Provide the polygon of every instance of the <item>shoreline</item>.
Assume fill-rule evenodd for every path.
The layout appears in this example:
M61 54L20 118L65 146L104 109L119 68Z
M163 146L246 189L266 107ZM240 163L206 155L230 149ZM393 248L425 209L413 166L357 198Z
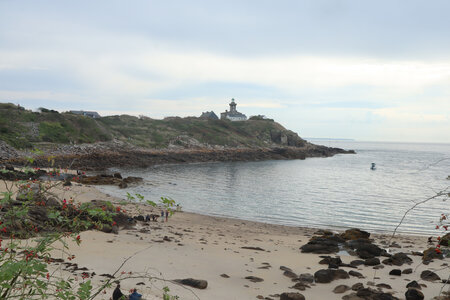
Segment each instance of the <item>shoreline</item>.
M436 260L427 265L421 264L421 258L410 254L414 251L422 251L428 248L426 236L397 235L394 239L396 246L391 248L391 253L406 252L413 261L411 265L398 266L381 264L374 266L359 265L351 268L343 266L338 270L353 271L360 276L334 280L330 283L309 282L300 291L296 281L292 281L292 274L284 270L290 269L294 275L305 274L312 276L318 271L327 269L327 265L320 264L324 254L302 253L299 248L307 243L320 229L272 224L184 212L177 212L166 222L139 222L133 227L119 229L117 234L90 230L79 233L83 244L77 246L74 241L67 240L71 253L76 257L70 262L77 264L80 271L64 268L65 255L56 250L53 257L62 259L63 263L52 265L53 270L68 277L81 279L82 270L89 275L94 285L100 285L110 274L119 271L113 280L121 280L122 292L135 288L147 299L162 299L162 287L169 286L171 295L177 295L182 299L237 299L269 299L278 300L280 295L285 292L300 293L308 300L339 299L357 292L349 288L361 285L370 290L389 293L403 300L407 282L415 280L424 285L421 291L428 300L439 294L443 283L420 280L420 273L425 270L431 270L446 279L449 271L441 266L450 264L450 259ZM75 202L89 202L93 200L106 200L120 206L133 216L160 212L150 206L123 202L124 200L101 192L94 186L75 184L71 187L61 188L54 191L60 198L74 197ZM172 280L187 278L206 280L208 284L207 289L198 289L180 285ZM340 252L324 256L339 257L345 265L359 258L346 253ZM385 245L390 237L382 234L371 234L371 238L379 245ZM411 273L403 273L399 276L389 275L393 269L411 269ZM109 299L115 286L113 285L98 299ZM339 286L346 286L349 290L339 294L334 290ZM133 278L124 279L131 271ZM120 264L128 259L127 263L119 269ZM143 278L149 276L154 279L150 280Z
M249 161L303 159L314 157L329 157L339 154L355 154L354 150L347 150L311 144L308 143L305 147L297 147L289 146L283 147L235 148L212 149L208 148L188 149L145 149L101 148L97 149L94 147L86 149L80 150L74 147L69 150L64 150L45 151L46 154L37 156L32 155L34 159L33 166L38 166L42 168L55 166L62 169L76 169L88 171L99 171L114 167L141 167L143 168L156 165L180 163L220 162L231 161ZM30 153L23 153L15 157L1 160L2 164L7 164L15 166L22 166L28 163L26 156Z

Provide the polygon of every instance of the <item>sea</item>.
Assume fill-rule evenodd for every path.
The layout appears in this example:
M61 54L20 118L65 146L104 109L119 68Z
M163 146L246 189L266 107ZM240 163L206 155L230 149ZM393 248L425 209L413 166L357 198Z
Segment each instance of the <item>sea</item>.
M119 169L110 169L109 172L119 172L124 176L137 176L145 178L143 184L123 189L111 186L98 187L105 193L126 199L127 192L133 195L137 193L157 203L162 197L170 198L180 205L184 211L275 224L318 228L343 229L355 227L372 232L390 233L399 225L397 232L418 235L440 235L442 229L436 229L442 213L450 213L450 196L436 197L439 192L445 191L449 193L450 179L450 144L374 142L331 140L316 140L312 143L328 146L355 150L357 154L341 154L326 158L308 158L304 160L279 160L240 162L199 163L158 165L147 168ZM376 163L376 170L371 169L371 163Z

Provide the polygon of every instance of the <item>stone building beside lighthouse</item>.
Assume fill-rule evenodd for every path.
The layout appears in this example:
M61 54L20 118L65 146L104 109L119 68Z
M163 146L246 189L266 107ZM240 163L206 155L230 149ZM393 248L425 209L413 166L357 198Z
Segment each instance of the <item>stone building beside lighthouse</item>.
M229 105L230 107L230 111L226 110L225 112L221 113L221 119L223 120L240 121L246 121L247 119L246 115L239 112L236 109L237 104L236 103L233 97Z

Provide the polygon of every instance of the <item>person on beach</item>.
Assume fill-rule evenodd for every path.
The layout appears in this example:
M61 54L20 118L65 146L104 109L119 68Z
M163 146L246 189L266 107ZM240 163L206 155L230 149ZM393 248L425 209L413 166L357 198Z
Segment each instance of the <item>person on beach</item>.
M129 300L140 300L142 297L142 295L138 293L137 294L137 289L133 289L133 293L131 295L130 293Z
M119 282L113 292L112 299L115 300L120 300L125 299L125 295L121 292L120 288L120 284Z
M168 222L169 211L167 209L165 212L165 221Z
M163 223L164 221L164 210L161 210L161 219Z

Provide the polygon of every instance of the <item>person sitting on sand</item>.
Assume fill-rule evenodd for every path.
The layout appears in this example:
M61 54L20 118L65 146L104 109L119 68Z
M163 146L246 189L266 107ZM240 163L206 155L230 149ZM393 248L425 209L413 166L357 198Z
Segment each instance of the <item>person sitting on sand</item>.
M120 288L120 284L119 282L113 292L112 299L115 300L121 300L126 298L124 294L121 292Z
M130 293L129 300L140 300L142 297L142 295L138 293L137 294L137 289L133 289L133 293L131 295Z

